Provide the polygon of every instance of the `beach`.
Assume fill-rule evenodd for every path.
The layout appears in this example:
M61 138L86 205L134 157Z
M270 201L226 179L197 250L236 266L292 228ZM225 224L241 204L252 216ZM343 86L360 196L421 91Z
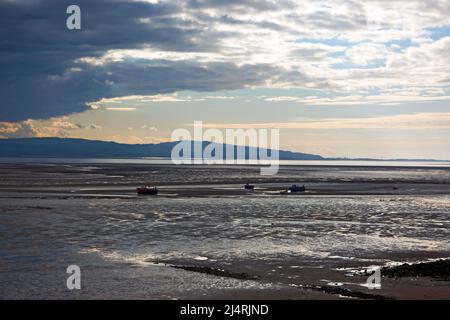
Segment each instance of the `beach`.
M390 272L381 270L381 288L369 289L366 284L368 275L360 271L370 266L388 267L409 263L431 262L450 258L450 167L410 167L380 166L332 166L296 165L282 166L276 176L261 176L259 166L222 165L175 166L170 164L88 163L41 162L21 164L0 163L0 251L1 299L376 299L450 299L450 280L438 270L430 273ZM67 267L74 264L81 268L82 290L67 290ZM159 191L158 196L141 196L136 194L136 187L143 184L156 185ZM295 183L306 186L306 192L279 194ZM256 186L253 191L243 189L245 182Z

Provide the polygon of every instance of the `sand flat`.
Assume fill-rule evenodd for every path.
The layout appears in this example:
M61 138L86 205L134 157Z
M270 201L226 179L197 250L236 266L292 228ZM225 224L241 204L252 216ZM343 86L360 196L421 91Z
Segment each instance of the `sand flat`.
M416 262L450 257L450 171L442 168L400 168L282 167L278 176L261 178L257 167L227 167L101 164L2 164L0 186L1 238L0 245L2 285L0 298L64 298L120 298L165 299L200 298L249 298L324 299L367 298L450 299L450 286L447 280L423 277L416 279L383 277L381 290L370 290L363 286L367 277L350 275L347 270L396 262ZM84 287L79 293L70 292L65 287L65 269L69 263L79 264L82 270ZM144 183L157 185L161 191L158 196L137 196L134 187ZM279 191L289 187L293 183L306 184L307 191L280 196ZM256 184L255 191L242 190L246 182Z

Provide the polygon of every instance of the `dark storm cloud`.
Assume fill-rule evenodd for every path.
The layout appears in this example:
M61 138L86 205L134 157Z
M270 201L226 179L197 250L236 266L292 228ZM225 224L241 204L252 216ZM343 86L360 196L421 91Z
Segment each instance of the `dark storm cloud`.
M263 80L269 77L275 72L273 67L266 65L250 65L238 66L227 63L212 62L205 66L199 63L191 62L180 62L157 60L152 61L135 59L125 61L115 62L99 67L91 67L85 71L71 75L77 79L96 78L96 91L102 92L102 97L107 98L132 94L137 95L147 95L172 92L185 89L197 91L213 91L222 89L227 90L241 88L244 84L249 85L262 84Z
M146 66L140 61L122 61L99 66L89 66L74 62L81 57L99 57L111 49L138 49L148 45L157 50L184 52L213 52L218 50L216 39L227 37L227 33L220 33L193 19L184 19L177 15L189 9L189 5L173 2L157 4L119 0L85 0L73 1L55 0L17 1L0 1L0 45L1 57L0 94L2 98L0 110L0 121L18 121L30 118L45 118L87 110L86 103L105 97L120 95L145 94L172 92L178 90L215 90L241 87L245 85L261 82L262 67L252 66L236 66L230 63L205 65L194 61L183 64L166 61L162 67ZM66 6L76 3L82 9L82 30L70 31L66 28ZM220 5L218 0L210 5ZM77 72L72 69L82 67Z

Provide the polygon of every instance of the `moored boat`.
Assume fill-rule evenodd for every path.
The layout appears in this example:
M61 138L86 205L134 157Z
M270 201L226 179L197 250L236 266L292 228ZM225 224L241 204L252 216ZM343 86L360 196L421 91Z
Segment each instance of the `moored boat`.
M244 185L244 189L249 190L253 190L255 186L251 184L248 183Z
M301 185L294 184L289 188L290 192L304 192L306 190L305 185L299 186Z
M156 187L152 186L143 186L136 188L136 190L138 194L149 195L157 195L158 193L158 189Z

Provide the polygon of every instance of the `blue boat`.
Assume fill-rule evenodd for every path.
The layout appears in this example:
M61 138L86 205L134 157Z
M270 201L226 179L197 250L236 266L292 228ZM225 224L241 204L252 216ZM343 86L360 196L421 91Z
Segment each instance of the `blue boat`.
M290 192L304 192L306 190L305 185L299 186L301 185L294 184L289 188Z

